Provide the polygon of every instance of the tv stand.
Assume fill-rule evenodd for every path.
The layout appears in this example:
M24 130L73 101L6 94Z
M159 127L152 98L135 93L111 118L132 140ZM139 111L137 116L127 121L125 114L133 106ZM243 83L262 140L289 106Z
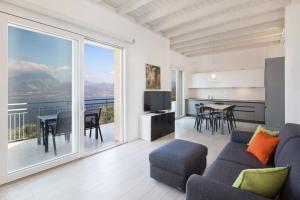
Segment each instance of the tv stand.
M151 113L158 114L160 114L168 112L166 111L155 111Z
M167 135L174 132L175 130L175 112L163 111L162 112L164 113L148 113L141 115L140 120L140 137L145 140L149 141L153 141L157 139Z

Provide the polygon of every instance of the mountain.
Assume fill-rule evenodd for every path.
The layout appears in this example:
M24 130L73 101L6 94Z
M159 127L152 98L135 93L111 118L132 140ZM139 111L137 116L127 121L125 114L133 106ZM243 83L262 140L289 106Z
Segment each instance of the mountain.
M85 81L85 98L98 97L110 97L114 96L114 84L110 83L98 83L87 81Z
M21 99L26 100L26 102L30 99L61 99L70 98L72 93L71 72L71 68L66 66L61 68L22 61L10 60L9 65L9 74L8 81L9 87L8 87L10 99ZM114 83L102 83L89 81L85 81L85 98L89 98L106 97L114 96Z

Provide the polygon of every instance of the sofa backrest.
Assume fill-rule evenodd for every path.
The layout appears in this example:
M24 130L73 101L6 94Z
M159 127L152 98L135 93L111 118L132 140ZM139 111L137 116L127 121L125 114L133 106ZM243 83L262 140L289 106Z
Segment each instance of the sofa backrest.
M283 189L280 196L280 199L289 200L300 199L300 125L294 124L286 124L284 128L280 132L280 142L276 150L274 159L275 166L290 166L289 174Z

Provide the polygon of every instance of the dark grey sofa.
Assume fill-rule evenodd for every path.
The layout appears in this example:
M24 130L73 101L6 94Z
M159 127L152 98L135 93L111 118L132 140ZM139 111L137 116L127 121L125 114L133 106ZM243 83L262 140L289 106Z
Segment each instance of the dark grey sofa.
M248 192L232 187L235 180L243 169L256 168L266 168L253 156L246 152L247 144L253 134L249 132L242 132L236 131L232 133L231 140L224 148L218 157L206 171L203 176L196 175L192 175L187 182L187 200L248 200L265 200L268 198L261 197L249 192ZM280 131L280 142L277 148L273 159L268 164L269 167L280 166L290 166L290 170L289 175L283 189L280 194L280 200L296 200L300 199L300 125L294 124L286 124L284 128Z

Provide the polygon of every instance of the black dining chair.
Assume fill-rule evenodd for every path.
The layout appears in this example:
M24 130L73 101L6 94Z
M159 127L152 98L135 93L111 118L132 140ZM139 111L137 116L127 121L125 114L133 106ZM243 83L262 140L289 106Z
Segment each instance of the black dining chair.
M195 104L196 114L195 123L194 124L194 128L198 128L196 129L198 130L201 118L201 115L199 111L201 110L199 110L201 106L205 106L204 105L203 103L198 103L200 104Z
M213 108L205 106L203 106L202 105L201 110L202 108L201 113L204 113L202 117L203 117L203 118L202 122L203 121L205 120L206 126L206 130L209 130L211 128L212 133L213 135L215 131L218 131L218 127L217 125L218 119L218 115L215 114L215 110Z
M57 155L56 142L55 137L58 136L65 135L65 140L69 142L70 142L70 138L72 126L72 115L71 111L62 111L64 112L60 112L57 114L57 118L56 123L50 124L49 127L50 130L48 131L51 133L53 141L53 146L55 155Z
M224 120L227 124L228 130L230 134L234 129L235 127L236 129L236 124L234 114L235 105L233 105L229 107L224 111Z

